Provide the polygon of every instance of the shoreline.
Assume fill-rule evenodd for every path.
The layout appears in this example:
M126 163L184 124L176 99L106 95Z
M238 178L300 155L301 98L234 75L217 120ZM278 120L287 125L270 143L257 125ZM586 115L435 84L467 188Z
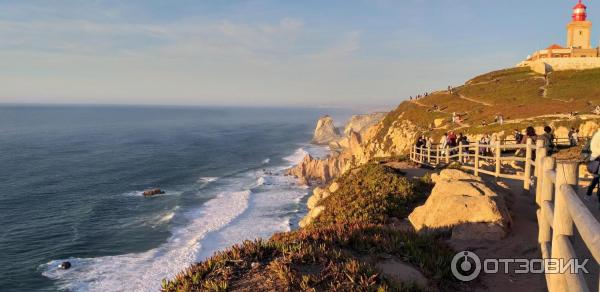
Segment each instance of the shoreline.
M162 278L169 279L179 271L195 262L202 261L234 244L259 238L268 238L275 233L296 230L299 222L306 213L306 201L310 193L310 189L297 183L293 177L285 176L284 171L297 164L304 155L311 152L315 154L329 152L327 147L304 143L287 155L281 158L281 164L271 165L271 161L262 160L262 165L238 175L246 178L248 184L239 191L229 193L225 192L210 199L196 209L180 212L176 216L186 217L187 223L173 228L166 242L142 253L84 258L55 259L38 267L44 277L51 279L61 289L84 290L104 290L119 287L129 279L128 287L135 290L154 291ZM281 216L272 214L267 216L270 223L258 224L253 222L266 215L255 216L259 207L265 207L258 196L271 193L281 193L284 202L279 202L283 206L275 209L285 209L287 205L296 205L295 210L289 210ZM55 268L61 262L67 260L74 263L74 267L68 271L61 271ZM190 251L180 251L177 244L181 239L193 245ZM253 233L243 233L244 228L240 227L238 231L231 234L232 230L236 230L236 224L254 227ZM115 273L124 270L140 270L143 275L125 274L110 276ZM172 265L163 255L189 259ZM220 219L214 223L207 221L216 214L228 214L224 220ZM211 177L210 181L202 181L206 185L228 178L217 178ZM93 272L100 268L96 265L115 265ZM146 269L154 267L155 272L150 272ZM254 225L247 224L249 219ZM139 279L148 277L148 281ZM223 240L230 235L230 240ZM156 263L161 263L157 270ZM235 177L230 180L236 181Z

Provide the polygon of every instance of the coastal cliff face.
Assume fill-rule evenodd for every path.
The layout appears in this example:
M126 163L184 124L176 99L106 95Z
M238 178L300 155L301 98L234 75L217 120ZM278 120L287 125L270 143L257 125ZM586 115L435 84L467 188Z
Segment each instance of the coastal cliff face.
M354 115L350 119L345 125L344 134L345 136L349 136L351 132L362 133L367 130L372 126L380 122L384 118L387 113L381 112L377 112L377 113Z
M386 126L379 118L381 114L376 114L368 118L357 118L362 126L368 126L367 128L361 128L358 124L347 123L348 135L342 139L330 143L330 148L337 151L325 159L315 159L308 155L304 158L302 162L288 171L288 174L298 177L300 181L308 183L312 182L325 183L342 174L353 166L358 166L369 162L374 158L382 158L396 156L406 154L417 138L419 131L418 127L408 120L396 120L390 126ZM361 123L367 120L371 123L378 118L380 121L369 126L366 122ZM357 132L350 129L355 129L360 130Z

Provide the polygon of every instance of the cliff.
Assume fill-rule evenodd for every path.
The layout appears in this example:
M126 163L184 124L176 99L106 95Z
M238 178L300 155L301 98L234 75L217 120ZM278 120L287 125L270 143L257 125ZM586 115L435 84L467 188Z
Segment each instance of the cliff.
M543 133L543 126L548 125L552 127L557 138L567 138L570 127L580 129L579 137L589 137L597 130L600 119L595 107L600 105L600 69L577 71L565 71L555 72L545 77L526 68L513 68L492 72L476 77L455 88L451 91L438 91L417 100L404 101L394 110L386 114L379 122L360 116L352 119L350 124L362 125L362 129L359 130L350 125L345 128L346 137L330 142L330 147L340 153L323 160L304 160L293 173L303 180L316 179L322 181L327 181L338 176L353 165L360 165L375 159L406 155L419 136L424 135L432 137L437 144L443 134L449 131L465 134L472 141L478 141L484 135L492 135L498 142L511 139L515 129L522 131L529 126L534 126L538 134ZM503 123L496 122L494 117L502 115ZM452 115L461 117L459 121L452 122ZM375 114L379 119L381 114Z
M454 252L451 241L482 245L478 252L487 252L489 256L527 256L527 252L536 249L522 248L527 240L536 245L536 237L524 226L535 221L522 215L536 212L512 212L531 205L530 200L511 211L511 200L492 183L456 170L445 170L438 174L417 178L406 173L416 169L398 169L409 165L388 160L402 160L419 135L433 137L435 141L446 131L463 132L474 140L484 134L494 134L499 141L504 139L515 130L534 125L540 133L542 125L551 125L558 137L565 137L570 127L579 128L581 138L597 131L600 117L592 111L600 104L600 70L554 72L547 79L525 68L514 68L489 73L472 79L451 92L439 91L418 100L406 101L380 119L359 117L349 122L342 138L330 117L324 117L317 123L314 142L332 145L336 150L328 158L318 159L308 156L298 165L287 172L306 182L318 182L307 203L310 212L300 221L300 230L276 234L268 240L248 241L217 253L212 257L189 268L163 284L163 291L199 290L322 291L402 291L406 290L457 291L482 290L476 282L458 284L449 271ZM497 114L504 116L504 124L492 120ZM451 238L444 237L446 233L430 231L451 231ZM459 122L452 122L452 115L461 117ZM513 224L521 226L508 232Z

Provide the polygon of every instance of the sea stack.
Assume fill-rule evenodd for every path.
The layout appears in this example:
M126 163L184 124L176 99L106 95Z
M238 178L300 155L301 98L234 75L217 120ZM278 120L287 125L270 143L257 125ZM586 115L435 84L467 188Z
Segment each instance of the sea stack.
M329 116L327 115L322 117L318 120L317 125L314 132L312 143L322 145L327 145L331 142L335 141L341 138L339 130L334 125L334 120Z

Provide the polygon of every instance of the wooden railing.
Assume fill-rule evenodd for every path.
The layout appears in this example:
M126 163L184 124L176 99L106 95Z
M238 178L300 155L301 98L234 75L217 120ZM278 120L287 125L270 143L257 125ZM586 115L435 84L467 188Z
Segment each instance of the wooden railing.
M585 246L591 254L596 262L600 263L600 223L576 194L579 187L579 162L557 162L555 158L549 157L542 141L538 141L534 146L531 141L524 145L467 145L444 149L412 148L410 157L412 161L423 164L432 165L443 163L447 164L453 161L460 162L462 168L473 170L477 175L483 173L497 177L523 180L525 190L535 191L535 200L537 204L537 215L539 231L538 240L540 245L541 255L544 260L553 259L560 259L564 261L577 259L582 263L584 259L577 256L572 243L575 230L579 234ZM548 291L590 291L585 278L586 274L566 272L564 273L545 273ZM517 161L524 162L522 175L510 175L501 173L501 161ZM520 149L525 152L525 158L515 156L511 157L502 156L502 149ZM489 159L495 162L495 172L482 169L479 164L481 159ZM493 157L481 156L478 150L484 148L493 150ZM466 154L463 149L476 149L474 154ZM473 166L465 165L465 160L474 159ZM531 158L535 152L535 161Z
M449 164L454 161L460 163L462 168L473 171L475 175L484 174L490 175L499 178L506 178L523 180L523 185L526 190L530 190L531 180L531 174L532 166L536 164L532 159L532 154L536 146L532 144L532 140L528 139L527 144L502 144L499 142L492 145L487 144L473 143L466 145L461 144L455 147L449 147L443 148L439 145L435 145L428 147L419 147L415 146L411 149L410 156L411 160L420 164L428 165L433 167L444 164ZM519 162L523 164L523 174L502 172L502 166L504 162ZM510 156L501 156L504 151L515 151L523 154L523 158L516 155ZM486 164L494 167L491 169L487 169L481 164Z

